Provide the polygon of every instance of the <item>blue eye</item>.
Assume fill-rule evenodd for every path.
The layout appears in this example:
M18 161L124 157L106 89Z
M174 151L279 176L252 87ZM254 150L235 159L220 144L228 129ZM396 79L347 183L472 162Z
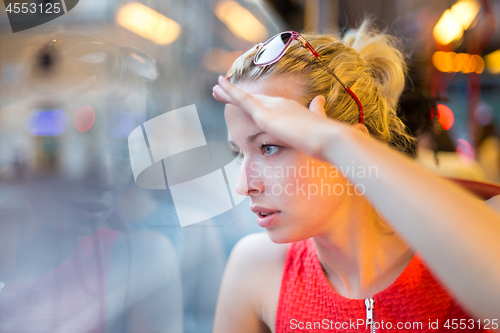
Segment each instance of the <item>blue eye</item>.
M278 146L274 145L262 144L261 147L266 155L271 155L275 154L278 150Z

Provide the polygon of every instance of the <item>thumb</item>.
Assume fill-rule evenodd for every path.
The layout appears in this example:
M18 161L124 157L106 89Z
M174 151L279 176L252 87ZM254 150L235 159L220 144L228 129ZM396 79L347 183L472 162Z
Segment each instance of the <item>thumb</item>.
M311 102L309 108L312 112L321 116L326 116L326 113L324 108L326 101L325 97L322 95L317 95Z

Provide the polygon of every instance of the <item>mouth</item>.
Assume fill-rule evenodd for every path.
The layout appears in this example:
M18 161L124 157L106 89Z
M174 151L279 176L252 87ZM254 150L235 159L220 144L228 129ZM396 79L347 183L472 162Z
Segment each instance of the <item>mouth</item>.
M74 204L73 206L79 209L90 212L95 213L104 212L109 210L109 206L105 203L101 201L89 200L90 201L79 202Z
M249 208L252 212L258 215L266 216L267 215L280 212L280 211L275 209L258 206L253 206Z
M92 200L87 201L83 201L75 203L72 205L76 210L78 214L86 218L97 219L103 218L110 210L110 206L102 201Z
M275 223L275 222L279 217L281 213L281 211L275 209L258 206L251 206L251 211L257 215L257 223L262 227L268 227Z
M257 214L258 216L263 218L264 217L274 214L276 212L273 212L269 213L259 213Z
M264 213L258 213L257 216L257 222L261 228L262 226L263 228L272 226L278 219L281 213L282 212L278 211L276 212L268 213L262 214Z

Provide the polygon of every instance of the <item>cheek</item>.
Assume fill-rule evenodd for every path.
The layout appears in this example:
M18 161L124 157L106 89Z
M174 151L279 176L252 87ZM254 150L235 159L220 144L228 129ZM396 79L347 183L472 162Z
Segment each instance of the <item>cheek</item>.
M118 164L113 167L113 181L116 189L120 192L129 186L133 179L133 175L131 167L126 163L130 163L129 159L123 161L119 161Z
M290 176L287 180L290 189L293 185L294 194L304 200L309 202L304 204L309 206L322 205L326 201L328 204L347 193L348 183L339 170L334 166L318 160L312 159L304 159L296 168L295 173L289 173Z

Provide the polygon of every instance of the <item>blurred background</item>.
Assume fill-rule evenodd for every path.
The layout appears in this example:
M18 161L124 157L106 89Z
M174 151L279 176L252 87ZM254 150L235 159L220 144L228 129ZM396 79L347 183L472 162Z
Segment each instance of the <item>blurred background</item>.
M211 97L218 75L224 75L233 61L247 49L283 30L340 34L369 18L375 26L399 37L408 63L408 82L400 102L400 114L419 141L414 153L418 162L442 176L486 182L500 183L500 61L500 0L160 0L79 0L66 13L43 24L13 33L10 22L25 28L40 17L6 14L11 9L0 4L0 332L211 332L218 290L227 258L236 241L249 233L260 232L246 199L231 210L202 222L181 228L170 190L141 189L134 181L127 142L129 134L149 120L181 107L195 104L206 142L223 142L228 138L222 105ZM58 0L36 0L37 9L62 3ZM176 163L194 163L187 158Z

